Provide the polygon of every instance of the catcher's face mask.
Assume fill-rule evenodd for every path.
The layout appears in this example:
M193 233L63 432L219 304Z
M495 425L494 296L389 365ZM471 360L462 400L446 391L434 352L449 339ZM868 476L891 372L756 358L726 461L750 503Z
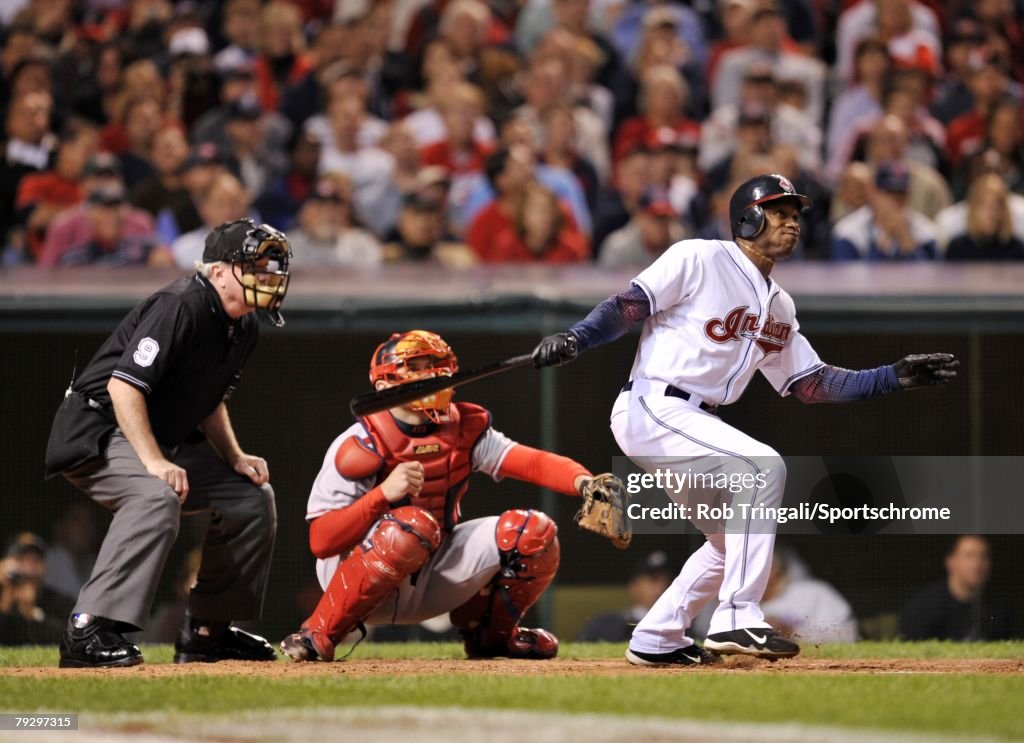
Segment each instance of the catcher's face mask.
M370 379L375 386L380 380L389 386L441 376L450 376L458 370L458 360L451 348L439 335L428 331L414 330L405 333L395 334L377 348L371 360ZM447 420L454 389L447 389L408 404L408 408L424 413L431 421L438 422Z
M250 228L236 255L232 257L232 273L243 288L244 301L249 306L265 311L273 324L280 327L285 323L279 311L286 295L289 282L289 264L292 253L289 242L284 234L265 224Z

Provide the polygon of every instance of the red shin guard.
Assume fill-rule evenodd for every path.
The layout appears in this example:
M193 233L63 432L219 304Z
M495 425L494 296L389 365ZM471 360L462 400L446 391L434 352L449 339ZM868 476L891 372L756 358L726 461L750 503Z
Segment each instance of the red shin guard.
M502 514L497 525L495 536L501 558L501 568L490 584L451 613L452 623L459 628L465 640L467 654L473 657L512 655L520 657L552 657L557 651L557 638L542 630L523 630L517 624L552 581L558 569L560 552L556 524L540 511L510 510ZM528 633L529 638L519 637Z
M328 661L333 659L335 646L399 586L404 578L420 569L440 544L441 530L433 516L423 509L413 506L404 506L391 511L381 518L361 544L356 546L340 563L318 605L303 627L320 657Z

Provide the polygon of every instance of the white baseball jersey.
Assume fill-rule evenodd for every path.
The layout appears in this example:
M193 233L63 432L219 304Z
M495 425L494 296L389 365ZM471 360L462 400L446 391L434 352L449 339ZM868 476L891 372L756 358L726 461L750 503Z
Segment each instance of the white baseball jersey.
M645 321L630 378L661 381L697 396L710 404L729 404L738 400L758 368L781 395L788 395L791 383L823 366L823 362L800 332L792 299L776 282L766 279L734 242L715 240L687 240L676 243L632 281L649 297L651 316Z
M372 489L377 484L374 477L358 480L349 480L339 473L335 465L336 452L345 440L353 436L367 439L368 433L362 423L356 422L332 442L325 455L321 469L314 482L308 501L306 519L311 521L329 512L347 507ZM473 472L483 472L498 482L502 479L498 473L507 453L517 443L493 428L488 428L480 438L471 453L471 463ZM317 560L316 571L321 584L325 589L338 564L341 557L335 556L330 558Z

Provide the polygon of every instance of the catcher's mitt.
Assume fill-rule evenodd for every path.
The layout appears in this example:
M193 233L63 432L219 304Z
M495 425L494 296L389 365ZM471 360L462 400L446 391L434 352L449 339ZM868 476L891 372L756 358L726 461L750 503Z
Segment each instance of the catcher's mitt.
M629 546L632 534L627 512L630 501L622 481L610 472L594 476L584 484L582 490L583 504L575 516L575 520L579 527L608 538L618 548L625 549Z

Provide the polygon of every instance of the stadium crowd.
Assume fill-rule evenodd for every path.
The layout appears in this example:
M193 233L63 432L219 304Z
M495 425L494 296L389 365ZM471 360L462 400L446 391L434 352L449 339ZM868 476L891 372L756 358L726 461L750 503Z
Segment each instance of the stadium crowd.
M454 268L483 263L529 262L643 266L679 238L729 238L727 203L736 185L757 172L779 172L817 203L805 222L799 256L817 260L987 260L1024 258L1024 23L1020 0L693 0L268 0L8 0L0 5L0 104L4 129L0 181L1 265L175 265L191 269L211 227L249 215L289 232L297 265L362 267L423 260Z

